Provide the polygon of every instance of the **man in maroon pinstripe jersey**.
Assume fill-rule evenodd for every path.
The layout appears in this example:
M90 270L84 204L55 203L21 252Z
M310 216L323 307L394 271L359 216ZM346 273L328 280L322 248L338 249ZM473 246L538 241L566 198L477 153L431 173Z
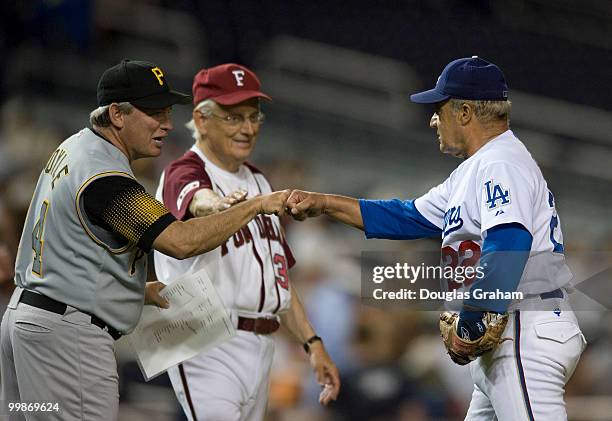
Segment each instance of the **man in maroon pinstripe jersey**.
M288 272L295 260L286 242L279 218L274 215L261 215L254 219L218 248L203 255L180 261L156 252L155 265L158 278L166 284L184 273L206 269L236 324L237 336L210 351L168 371L178 399L190 420L261 420L265 413L268 394L268 378L274 351L273 341L270 334L276 331L281 320L304 346L319 382L323 388L319 402L325 405L338 397L340 386L338 371L309 322L296 292L291 286ZM182 157L170 163L162 175L157 194L176 218L182 220L221 212L244 199L273 191L262 172L246 161L254 148L264 116L260 109L260 99L271 99L260 91L260 84L255 74L245 67L235 64L225 64L200 71L195 77L193 85L194 103L193 119L188 123L196 142Z

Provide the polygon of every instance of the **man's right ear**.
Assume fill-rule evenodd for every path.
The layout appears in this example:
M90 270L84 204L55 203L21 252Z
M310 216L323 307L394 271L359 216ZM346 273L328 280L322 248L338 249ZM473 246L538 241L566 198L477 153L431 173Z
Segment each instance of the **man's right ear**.
M120 129L124 127L125 123L124 119L125 115L119 108L118 103L111 103L108 109L109 117L111 123L115 128Z
M192 114L192 116L195 126L199 133L204 134L206 134L207 131L206 122L209 118L209 117L199 110L194 110Z

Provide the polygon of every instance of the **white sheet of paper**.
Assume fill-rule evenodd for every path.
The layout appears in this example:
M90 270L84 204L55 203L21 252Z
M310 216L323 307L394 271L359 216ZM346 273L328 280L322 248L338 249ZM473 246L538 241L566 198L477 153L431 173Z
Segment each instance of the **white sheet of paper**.
M138 325L132 333L125 337L136 354L138 363L145 378L148 381L172 367L235 336L235 329L227 312L205 269L192 274L188 274L167 285L159 294L169 300L170 306L167 310L152 306L145 306Z

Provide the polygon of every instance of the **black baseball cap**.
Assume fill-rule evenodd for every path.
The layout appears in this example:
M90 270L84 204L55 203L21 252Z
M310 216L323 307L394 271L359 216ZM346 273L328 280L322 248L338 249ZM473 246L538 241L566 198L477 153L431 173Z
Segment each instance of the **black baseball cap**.
M186 104L191 102L192 96L172 90L166 80L164 71L159 67L149 62L125 59L118 64L108 69L102 74L97 87L97 98L99 106L104 106L116 102L129 102L136 107L151 108L165 108L175 104Z
M437 103L452 98L474 100L488 100L503 101L508 99L508 85L500 68L494 64L477 56L455 60L446 65L438 79L435 88L411 95L410 100L416 103Z

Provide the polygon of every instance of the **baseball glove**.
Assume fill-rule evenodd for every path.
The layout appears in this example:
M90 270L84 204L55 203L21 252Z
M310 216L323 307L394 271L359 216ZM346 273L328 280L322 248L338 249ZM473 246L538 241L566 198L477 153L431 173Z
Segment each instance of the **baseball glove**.
M506 340L511 340L511 338L501 338L508 321L508 314L502 314L487 312L483 317L483 322L486 327L486 331L482 336L475 340L470 340L462 338L457 334L457 325L459 318L459 314L450 312L445 312L440 315L440 330L443 341L448 353L453 361L460 365L466 365L483 354L494 349L498 345Z

